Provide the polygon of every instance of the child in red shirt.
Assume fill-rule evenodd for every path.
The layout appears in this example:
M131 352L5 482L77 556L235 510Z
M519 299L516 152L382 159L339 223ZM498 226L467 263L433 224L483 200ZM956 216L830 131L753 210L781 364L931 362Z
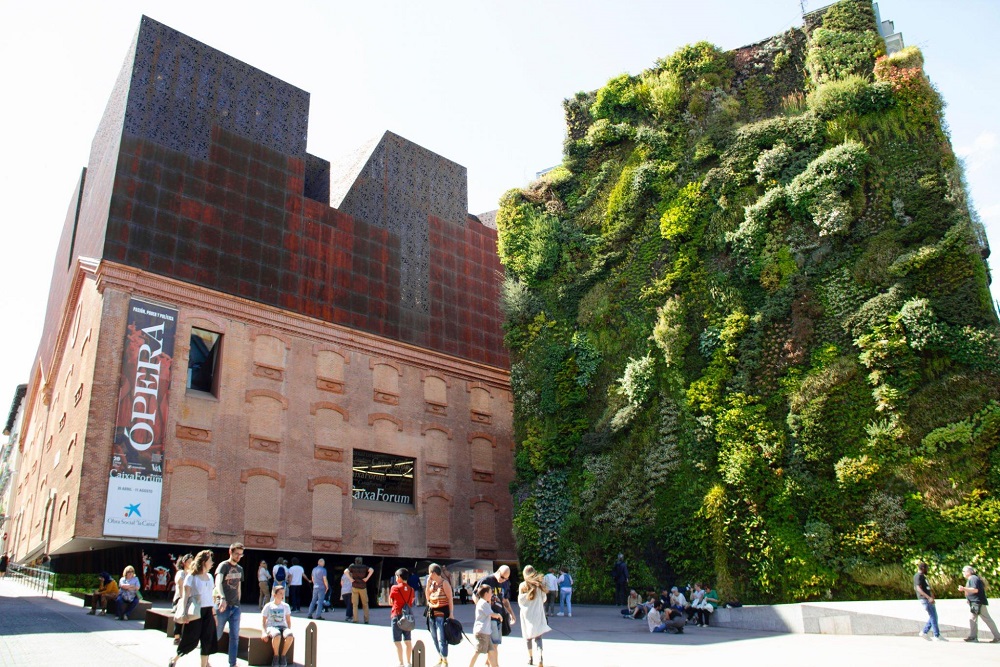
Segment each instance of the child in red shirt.
M412 656L411 631L402 631L397 624L403 613L404 606L412 607L415 602L414 590L406 583L409 576L408 569L400 568L395 572L396 584L390 589L389 598L391 606L390 614L392 633L398 656L400 667L411 665L408 659L405 663L402 642L406 642L406 657Z

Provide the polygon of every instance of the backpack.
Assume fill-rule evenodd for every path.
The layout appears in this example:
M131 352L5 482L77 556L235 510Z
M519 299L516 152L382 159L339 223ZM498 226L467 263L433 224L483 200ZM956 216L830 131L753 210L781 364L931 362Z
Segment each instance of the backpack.
M274 576L275 582L284 582L286 579L286 568L283 566L279 566L276 571Z
M462 623L455 618L446 618L444 624L444 634L446 642L450 645L456 645L460 644L464 635Z

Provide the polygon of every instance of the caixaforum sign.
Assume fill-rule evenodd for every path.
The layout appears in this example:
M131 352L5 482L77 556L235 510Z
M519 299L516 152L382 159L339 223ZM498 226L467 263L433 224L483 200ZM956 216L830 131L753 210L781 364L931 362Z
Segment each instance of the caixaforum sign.
M111 536L158 538L164 455L164 435L167 423L169 393L178 310L131 298L129 305L120 379L120 386L103 534Z

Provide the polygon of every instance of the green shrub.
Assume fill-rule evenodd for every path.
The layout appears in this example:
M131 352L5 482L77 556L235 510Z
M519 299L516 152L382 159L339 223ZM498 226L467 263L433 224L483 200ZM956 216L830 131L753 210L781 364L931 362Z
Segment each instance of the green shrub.
M590 109L591 115L596 119L606 119L612 122L620 122L634 119L644 114L649 105L649 89L639 77L634 77L627 74L622 74L609 80L604 87L597 91L596 98Z

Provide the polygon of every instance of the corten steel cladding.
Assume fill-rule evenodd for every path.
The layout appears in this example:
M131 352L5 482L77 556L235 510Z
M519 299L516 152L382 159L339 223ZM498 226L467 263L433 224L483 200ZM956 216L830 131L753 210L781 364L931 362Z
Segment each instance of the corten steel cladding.
M117 417L113 445L104 528L104 535L152 538L158 537L164 455L164 432L167 422L169 393L178 310L132 298L129 304L125 339L123 349Z

